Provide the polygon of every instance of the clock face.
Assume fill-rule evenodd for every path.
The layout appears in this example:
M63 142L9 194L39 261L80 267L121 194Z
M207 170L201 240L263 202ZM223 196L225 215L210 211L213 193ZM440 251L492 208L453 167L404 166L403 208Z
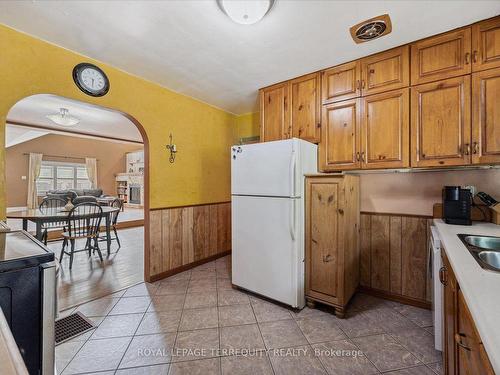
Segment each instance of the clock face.
M103 71L95 65L84 63L76 65L73 71L73 77L75 82L80 89L87 94L93 96L103 96L108 92L109 88L109 82L107 77Z

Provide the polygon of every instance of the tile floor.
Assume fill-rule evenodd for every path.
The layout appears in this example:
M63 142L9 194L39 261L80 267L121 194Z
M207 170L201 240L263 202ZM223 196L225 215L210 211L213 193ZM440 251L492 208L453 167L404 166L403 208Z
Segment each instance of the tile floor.
M97 325L96 329L56 347L56 360L59 374L99 374L103 375L168 374L249 374L253 375L266 374L397 374L434 375L443 373L440 353L433 349L432 318L429 311L360 294L355 296L349 307L346 319L338 319L327 311L306 308L299 312L291 310L244 292L232 289L230 281L230 257L225 257L153 284L143 283L63 312L67 314L77 309L86 315Z

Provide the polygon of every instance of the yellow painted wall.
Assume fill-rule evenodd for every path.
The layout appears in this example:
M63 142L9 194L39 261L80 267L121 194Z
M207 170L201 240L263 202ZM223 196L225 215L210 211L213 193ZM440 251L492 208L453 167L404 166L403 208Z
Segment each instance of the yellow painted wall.
M150 207L154 208L226 201L230 199L230 146L238 139L234 115L191 98L179 94L105 64L0 25L0 198L0 216L5 216L5 122L8 111L18 100L31 95L45 93L58 95L126 112L139 121L146 130L150 145ZM110 87L108 94L100 98L94 98L84 94L77 88L72 79L72 68L80 62L91 62L101 67L109 77ZM179 150L175 164L170 164L165 147L170 131Z
M259 136L260 132L260 115L258 111L254 113L250 113L241 115L235 117L235 123L237 131L237 135L238 139L248 137Z

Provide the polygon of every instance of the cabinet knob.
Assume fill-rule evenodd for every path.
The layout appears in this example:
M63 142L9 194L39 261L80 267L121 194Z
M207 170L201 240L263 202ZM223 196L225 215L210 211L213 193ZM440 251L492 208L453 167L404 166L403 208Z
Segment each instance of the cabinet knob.
M331 256L332 255L328 254L324 256L323 257L323 262L326 263L330 262L331 260Z
M447 285L446 272L446 267L444 266L440 268L439 273L439 279L441 283L445 286Z
M465 64L469 64L470 62L470 54L468 51L465 55Z
M338 212L339 214L343 215L344 214L344 210L340 208L339 207Z
M474 154L478 154L479 152L479 143L477 142L473 142L472 153Z
M462 343L462 338L466 337L467 336L463 333L456 333L454 337L455 339L456 344L460 347L468 351L471 351L471 348Z
M463 151L464 155L470 155L470 145L469 143L465 143L464 146Z
M478 51L476 50L474 50L472 55L472 59L473 63L477 63L477 57Z

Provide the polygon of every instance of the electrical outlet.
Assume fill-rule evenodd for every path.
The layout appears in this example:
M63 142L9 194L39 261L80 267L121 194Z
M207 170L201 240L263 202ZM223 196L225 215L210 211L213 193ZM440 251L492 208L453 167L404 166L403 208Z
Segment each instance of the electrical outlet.
M21 180L27 180L27 176L21 176Z

